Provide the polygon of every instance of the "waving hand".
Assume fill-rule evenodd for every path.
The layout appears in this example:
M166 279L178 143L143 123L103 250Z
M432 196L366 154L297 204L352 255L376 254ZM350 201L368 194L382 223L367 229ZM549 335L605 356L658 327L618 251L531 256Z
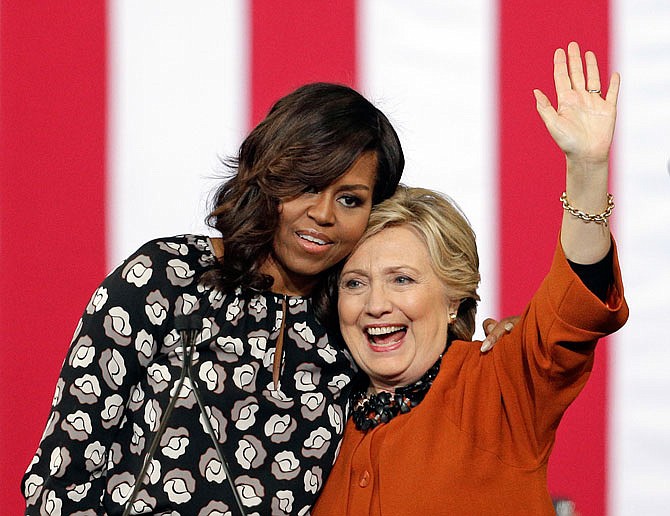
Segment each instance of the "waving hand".
M616 108L620 79L617 73L612 74L606 95L602 98L600 75L595 54L590 51L585 52L586 76L585 78L579 45L572 41L568 46L567 59L564 49L556 49L554 56L554 79L558 103L558 108L554 109L547 97L539 90L534 90L537 103L537 109L550 134L569 159L594 163L607 161L613 137L616 115Z
M554 79L558 104L555 110L545 94L538 90L534 90L537 110L553 139L566 156L566 203L573 211L565 211L561 231L561 242L566 255L572 261L585 264L597 262L607 254L611 244L608 224L590 215L603 215L611 206L612 201L608 194L608 160L614 132L620 78L617 73L612 74L606 94L602 97L600 76L596 56L589 50L584 54L585 70L579 46L575 41L568 44L567 55L564 49L557 49L554 54ZM589 216L585 218L575 217L576 212Z

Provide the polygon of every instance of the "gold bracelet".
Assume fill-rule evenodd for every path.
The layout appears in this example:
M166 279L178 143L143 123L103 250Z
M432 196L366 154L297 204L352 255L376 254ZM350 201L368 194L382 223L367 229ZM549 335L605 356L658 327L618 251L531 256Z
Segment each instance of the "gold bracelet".
M567 198L567 193L563 192L560 198L564 210L568 211L572 215L586 222L593 222L607 226L608 222L607 220L611 215L615 206L612 195L608 193L607 196L607 207L602 213L594 215L592 214L588 214L571 206Z

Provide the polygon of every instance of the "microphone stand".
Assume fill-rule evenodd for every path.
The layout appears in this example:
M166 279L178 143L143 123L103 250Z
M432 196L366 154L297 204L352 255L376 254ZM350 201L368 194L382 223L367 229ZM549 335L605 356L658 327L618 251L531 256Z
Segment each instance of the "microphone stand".
M141 470L136 479L134 487L124 509L123 516L129 516L134 502L140 490L149 465L154 455L161 437L165 431L169 420L178 399L186 377L188 376L202 416L206 430L212 441L234 498L240 516L247 516L236 488L227 462L220 446L216 433L206 412L204 403L199 389L192 373L192 360L195 347L195 340L202 327L202 317L196 314L188 316L184 315L175 317L174 325L180 336L182 343L182 365L179 379L174 392L148 450Z

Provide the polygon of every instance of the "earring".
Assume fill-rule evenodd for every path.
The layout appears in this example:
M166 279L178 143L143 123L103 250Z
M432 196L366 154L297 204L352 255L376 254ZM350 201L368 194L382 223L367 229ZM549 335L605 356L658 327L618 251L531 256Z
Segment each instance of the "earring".
M451 313L450 312L449 317L452 323L453 322L454 322L457 316L457 314L455 313Z

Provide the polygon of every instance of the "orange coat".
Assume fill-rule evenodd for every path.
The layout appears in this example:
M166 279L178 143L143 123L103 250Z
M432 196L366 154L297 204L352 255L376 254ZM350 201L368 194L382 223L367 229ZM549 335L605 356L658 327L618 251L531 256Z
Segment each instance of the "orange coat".
M614 281L605 304L589 291L571 269L559 244L550 270L514 330L502 339L491 352L484 354L471 342L455 341L444 356L439 374L421 404L409 412L364 433L357 430L350 419L347 425L341 451L324 489L312 512L312 516L471 515L555 515L546 483L547 462L554 442L556 429L565 410L582 389L592 369L596 340L621 328L628 315L615 251L614 256Z

